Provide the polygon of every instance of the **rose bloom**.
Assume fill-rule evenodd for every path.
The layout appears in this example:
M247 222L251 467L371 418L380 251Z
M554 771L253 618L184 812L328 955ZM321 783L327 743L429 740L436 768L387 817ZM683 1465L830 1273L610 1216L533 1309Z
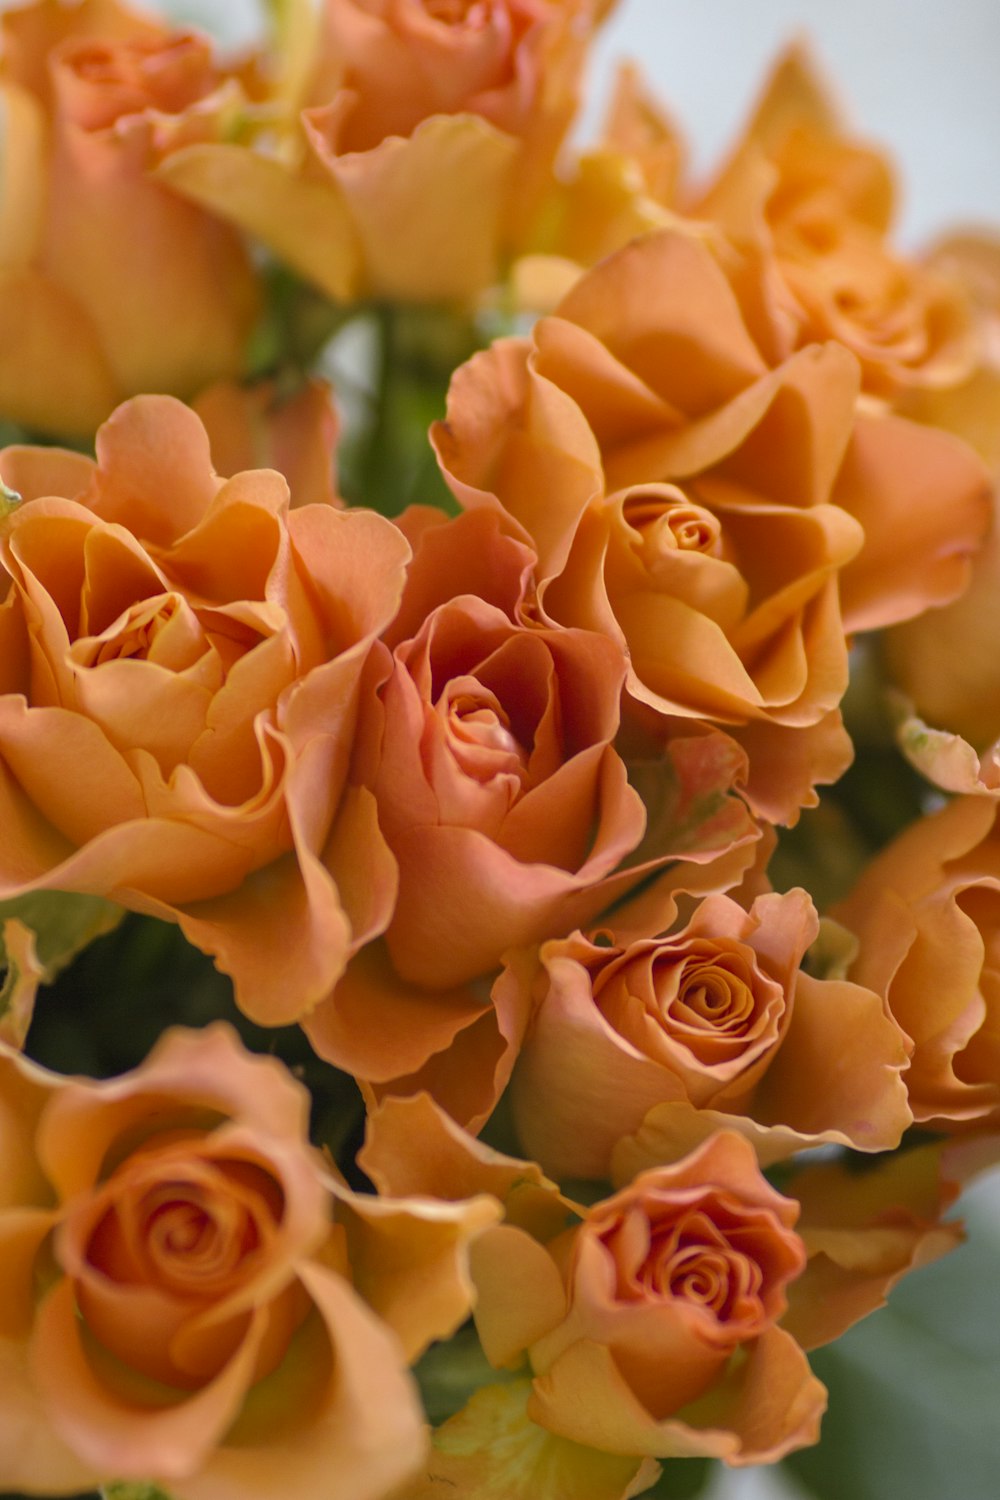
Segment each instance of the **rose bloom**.
M900 256L887 240L895 212L892 169L882 153L851 137L840 122L830 92L801 46L793 46L777 60L752 116L730 158L708 191L686 205L689 213L719 223L744 255L760 257L773 268L770 295L760 306L773 348L785 354L814 340L836 339L859 358L864 390L893 402L913 390L951 388L966 379L977 359L977 347L969 301L959 281L930 265Z
M996 1123L1000 1116L1000 1053L997 1038L1000 1021L1000 837L996 828L998 803L990 797L963 797L909 827L872 861L835 915L859 938L860 950L850 970L851 978L879 992L906 1037L911 1060L905 1076L915 1120L943 1129Z
M140 397L120 408L97 435L97 461L53 449L13 448L0 455L0 474L24 497L1 524L0 557L11 582L0 612L0 793L6 832L0 864L0 891L5 898L40 888L104 895L135 910L174 921L235 980L238 1003L266 1025L292 1021L330 990L353 948L387 922L393 897L391 860L379 838L372 798L347 784L356 716L368 650L397 607L408 548L396 527L369 513L314 504L290 510L287 482L273 470L246 471L225 482L213 472L205 430L193 412L169 397ZM366 848L365 878L357 879L356 849Z
M160 390L187 397L214 379L240 374L258 300L255 276L238 234L149 176L166 144L212 137L230 108L236 86L216 69L207 39L169 29L110 0L84 0L73 7L35 0L0 17L0 84L5 120L0 276L0 336L9 352L0 379L0 403L7 417L29 426L88 437L121 399L139 391Z
M219 142L185 147L164 163L165 181L253 233L334 298L371 294L416 301L467 301L495 279L502 250L536 217L558 146L576 110L579 80L591 31L608 4L592 0L325 0L315 18L303 6L287 45L294 98L280 101L288 115L279 150L273 150L273 119L250 148Z
M277 1061L245 1053L231 1029L219 1023L200 1032L170 1031L138 1071L104 1082L61 1079L6 1051L0 1057L0 1098L5 1168L0 1207L3 1355L0 1361L0 1480L8 1490L69 1495L116 1479L161 1484L181 1500L284 1492L304 1500L320 1488L344 1500L379 1500L419 1465L426 1445L420 1402L405 1367L434 1337L447 1337L468 1312L468 1279L462 1268L468 1238L496 1216L487 1199L463 1205L360 1199L333 1182L323 1157L307 1143L309 1095ZM366 1303L402 1308L384 1322Z
M543 944L535 969L510 967L501 984L530 985L535 1005L512 1088L519 1135L529 1153L556 1178L631 1176L617 1164L635 1153L666 1162L722 1126L747 1133L766 1163L826 1139L867 1151L895 1147L911 1118L899 1072L907 1060L901 1034L883 1012L881 997L855 984L814 978L798 967L819 929L815 910L804 890L759 896L748 912L725 895L707 897L680 931L618 943L608 928L591 940L580 934Z
M749 1143L722 1131L681 1162L643 1173L621 1192L586 1209L582 1223L543 1245L507 1224L488 1231L473 1250L478 1297L475 1316L485 1352L494 1364L507 1364L526 1347L535 1377L527 1414L542 1428L605 1452L658 1458L709 1454L732 1464L768 1463L816 1439L826 1396L797 1343L777 1325L787 1305L786 1286L804 1270L807 1255L794 1227L799 1205L775 1192L761 1175ZM512 1282L524 1294L513 1300L504 1287Z
M581 279L551 316L539 320L529 340L501 340L453 376L446 420L433 430L442 470L462 505L500 507L519 523L539 553L539 605L545 618L606 633L628 656L627 692L633 701L661 715L694 716L730 726L750 752L753 805L773 821L792 820L816 781L835 779L850 753L835 711L848 679L845 631L890 623L957 594L966 579L967 559L987 525L986 476L974 455L952 436L889 417L857 416L858 362L837 343L809 346L770 368L714 255L695 235L664 231L638 240Z
M656 850L652 859L619 871L646 833L646 810L615 747L624 661L613 641L588 631L533 621L532 552L505 531L501 517L485 511L446 522L438 512L415 510L400 521L415 550L401 607L384 640L393 648L391 670L361 724L358 758L377 801L380 826L399 865L399 895L385 942L398 975L420 986L446 990L495 968L504 949L574 924L574 912L600 910L677 852ZM736 828L706 820L706 848L688 834L684 851L697 865L756 835L744 810Z
M670 911L676 890L717 890L740 882L761 832L734 790L746 760L727 738L696 725L690 736L663 742L647 768L656 785L649 812L630 778L641 779L615 746L624 663L613 642L586 631L547 626L533 621L533 553L507 532L500 517L486 510L447 521L440 512L416 508L399 519L415 550L400 610L383 638L392 661L377 699L368 699L359 730L356 764L377 801L379 825L398 866L398 897L385 937L360 951L333 992L302 1021L318 1054L360 1079L370 1098L427 1090L465 1124L478 1129L492 1110L510 1075L531 1005L527 989L489 992L489 983L504 951L574 927L655 875L644 899Z

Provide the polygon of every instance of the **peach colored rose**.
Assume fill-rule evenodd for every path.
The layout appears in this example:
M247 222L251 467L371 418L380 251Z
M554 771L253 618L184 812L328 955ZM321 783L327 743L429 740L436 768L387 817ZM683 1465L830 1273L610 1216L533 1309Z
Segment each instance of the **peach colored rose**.
M377 801L379 825L399 866L398 898L384 941L362 950L333 994L304 1021L316 1051L382 1093L429 1089L465 1122L485 1120L508 1079L527 1015L524 996L507 992L491 1001L485 984L506 949L573 926L578 912L596 913L656 872L651 900L670 903L672 890L733 885L752 860L757 830L740 799L728 796L743 759L722 737L702 733L658 747L658 801L649 817L615 744L624 663L613 642L589 632L532 623L532 554L487 511L445 522L439 513L416 511L401 519L415 550L402 605L384 639L394 647L391 672L361 724L357 763Z
M303 111L289 110L278 149L274 149L274 120L267 119L257 140L248 147L220 142L182 149L163 164L165 181L260 237L298 270L338 300L371 293L401 300L463 302L496 279L502 254L536 217L558 147L576 109L580 74L592 26L609 5L571 0L324 0L313 34L288 38Z
M792 818L814 782L842 771L848 752L834 712L847 680L845 630L887 624L958 593L987 520L985 475L976 457L953 437L894 418L856 417L857 363L836 343L808 347L770 369L748 331L732 289L709 249L694 236L666 231L638 240L585 276L527 340L503 340L468 362L453 377L447 418L434 432L444 474L463 506L501 506L522 526L539 553L539 602L546 618L604 632L629 653L629 697L661 714L696 716L745 729L751 760L750 794L773 821ZM784 758L795 764L795 735L808 730L806 764L781 780Z
M1000 237L995 230L954 231L932 245L925 258L930 267L962 285L970 303L977 342L977 359L966 380L942 388L912 387L900 405L908 416L956 432L979 452L995 477L1000 477Z
M535 1005L513 1084L515 1117L524 1146L555 1178L610 1177L626 1182L643 1166L674 1159L721 1126L747 1134L766 1164L824 1139L871 1151L895 1147L911 1118L899 1072L907 1062L902 1036L884 1014L880 997L851 983L816 979L798 968L818 929L816 913L804 890L759 896L748 913L726 895L707 897L680 931L621 943L607 927L593 941L579 934L542 945L536 967L508 977L530 985Z
M380 745L370 771L381 827L400 865L400 892L386 941L399 974L427 986L449 986L492 970L504 949L566 922L570 910L601 908L636 881L636 875L613 876L623 859L637 848L645 830L645 810L614 747L624 663L615 645L592 632L532 624L527 589L531 552L499 531L495 518L483 514L434 528L411 568L407 594L388 638L395 643L392 672L381 691ZM478 593L457 591L472 580L458 562L477 553L476 573L486 586Z
M234 979L239 1004L267 1025L294 1020L330 990L353 948L384 925L391 910L394 876L390 857L379 839L372 796L347 785L356 714L370 645L397 608L408 548L397 530L379 516L317 504L289 510L288 485L274 470L246 471L225 482L212 471L206 433L194 413L169 397L141 397L121 407L98 434L97 462L55 449L8 449L0 458L0 473L24 498L3 521L0 556L11 581L0 615L3 673L0 685L0 796L6 833L0 866L0 892L5 898L38 888L101 894L139 911L173 920ZM356 879L356 848L366 847L365 879Z
M835 915L859 938L860 949L850 971L851 978L882 995L893 1017L906 1035L910 1061L905 1077L915 1120L946 1129L995 1123L1000 1117L1000 1056L996 1039L1000 1005L1000 840L996 827L998 805L995 799L965 796L909 827L872 861Z
M891 401L915 388L944 389L964 381L976 362L977 349L969 302L960 283L932 266L901 256L887 240L894 213L894 176L885 155L852 137L841 124L830 93L805 50L796 44L777 59L752 116L723 169L705 193L687 201L687 212L717 222L744 258L761 260L769 270L769 294L757 304L774 354L781 357L815 340L835 339L858 356L864 390Z
M0 232L0 336L8 353L0 380L0 404L9 419L50 431L88 436L122 398L141 391L164 390L186 397L214 379L240 374L257 306L256 279L237 233L148 176L166 143L212 136L237 95L214 64L207 39L174 31L110 0L85 0L74 6L36 0L6 13L0 21L0 88L5 116L5 165Z
M305 1499L321 1486L334 1496L378 1500L415 1469L424 1451L423 1413L404 1365L433 1338L448 1336L469 1308L465 1245L497 1212L485 1198L463 1205L360 1199L339 1186L307 1139L309 1097L278 1062L245 1053L230 1028L219 1024L200 1032L170 1031L138 1071L102 1083L58 1078L6 1052L0 1057L0 1107L4 1124L5 1174L1 1204L0 1477L6 1488L67 1495L112 1479L160 1483L180 1500L282 1492ZM366 1303L397 1306L384 1321Z
M778 1326L787 1304L786 1286L805 1269L806 1253L794 1227L799 1205L775 1192L761 1176L751 1146L736 1135L720 1132L677 1165L644 1172L624 1190L584 1211L582 1221L544 1246L507 1224L487 1231L474 1248L473 1265L478 1291L476 1319L486 1354L498 1366L527 1349L535 1378L528 1416L550 1432L606 1452L651 1458L710 1454L731 1464L766 1463L815 1440L826 1396L796 1342ZM525 1293L517 1299L507 1290L511 1282Z
M587 1209L560 1194L533 1163L504 1156L465 1135L425 1097L386 1100L370 1114L360 1161L382 1194L429 1194L446 1201L486 1192L503 1204L504 1223L487 1230L472 1247L472 1262L479 1295L475 1317L484 1346L494 1364L505 1366L504 1383L479 1387L462 1410L436 1430L426 1474L405 1491L408 1500L429 1500L444 1487L536 1500L582 1494L593 1500L627 1500L655 1482L658 1468L650 1453L671 1457L709 1450L736 1464L779 1456L772 1446L808 1441L822 1404L822 1391L795 1350L822 1346L879 1306L899 1278L961 1244L962 1224L941 1218L957 1192L956 1181L996 1161L997 1139L963 1141L961 1162L940 1142L884 1157L861 1174L839 1162L802 1159L785 1178L785 1199L763 1186L747 1144L723 1133L664 1176L649 1172L613 1198ZM622 1397L622 1378L647 1354L654 1406L696 1371L697 1360L684 1360L693 1346L708 1365L706 1315L728 1271L734 1296L751 1288L761 1295L765 1320L788 1298L778 1326L745 1345L703 1396L658 1425ZM747 1273L743 1258L767 1237L733 1231L733 1215L742 1209L758 1231L769 1217L797 1271L781 1289ZM620 1301L615 1292L620 1272L642 1260L643 1270ZM624 1350L625 1362L613 1365L592 1346L604 1342ZM654 1352L669 1343L665 1378L660 1380ZM689 1262L670 1258L673 1228ZM542 1373L548 1342L561 1352L548 1372ZM543 1402L564 1399L550 1428ZM533 1357L523 1376L512 1368L524 1349ZM581 1429L570 1441L560 1434L566 1417ZM762 1253L757 1268L775 1271ZM563 1347L582 1328L585 1338Z

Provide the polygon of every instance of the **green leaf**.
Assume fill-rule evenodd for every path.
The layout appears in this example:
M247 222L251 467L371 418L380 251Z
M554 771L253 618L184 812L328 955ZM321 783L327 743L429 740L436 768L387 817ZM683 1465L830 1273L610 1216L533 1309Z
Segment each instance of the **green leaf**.
M0 903L0 964L6 971L0 991L0 1037L15 1046L22 1046L31 1020L36 990L40 983L50 983L88 943L116 927L124 915L123 908L97 897L53 892L38 892Z
M946 1259L909 1277L894 1293L889 1308L864 1321L830 1348L810 1356L814 1369L831 1391L820 1445L787 1459L788 1469L820 1500L883 1500L902 1495L908 1500L940 1500L951 1495L966 1500L996 1500L1000 1470L1000 1359L996 1333L1000 1306L997 1288L997 1266L1000 1262L1000 1229L995 1182L981 1184L963 1203L969 1214L969 1242Z
M400 1500L438 1500L446 1494L466 1500L627 1500L646 1492L658 1473L657 1463L600 1452L555 1435L531 1421L526 1412L533 1382L522 1378L505 1384L484 1386L475 1393L462 1411L434 1433L434 1447L424 1476L404 1492Z
M38 957L50 980L69 963L75 955L96 938L114 929L125 915L123 908L100 897L57 892L41 891L0 903L0 921L16 918L35 934Z

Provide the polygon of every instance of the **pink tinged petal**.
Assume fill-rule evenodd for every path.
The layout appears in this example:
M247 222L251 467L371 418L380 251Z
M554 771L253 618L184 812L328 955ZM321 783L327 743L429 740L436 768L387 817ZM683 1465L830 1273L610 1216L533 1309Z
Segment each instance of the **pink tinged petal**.
M421 121L408 137L391 136L370 150L339 155L326 138L323 110L312 110L302 117L315 156L338 188L358 238L363 259L365 284L374 294L401 300L462 302L491 283L495 275L502 215L510 188L517 142L476 115L434 115ZM467 195L474 188L478 210L470 220Z
M843 575L842 592L845 626L850 631L874 629L897 623L957 597L967 582L969 561L986 534L992 511L988 475L980 460L964 443L944 431L911 423L899 417L860 417L832 498L861 522L865 533L865 547Z
M459 1202L443 1203L433 1199L415 1198L391 1201L369 1195L338 1193L337 1222L345 1228L352 1283L359 1296L398 1337L408 1364L415 1362L434 1340L449 1338L469 1315L476 1297L469 1264L470 1251L502 1215L501 1205L491 1196L482 1195Z
M400 608L383 638L391 648L417 635L434 609L460 595L471 595L517 619L530 589L535 559L533 551L504 529L507 523L498 511L482 508L448 519L436 508L411 505L395 522L414 550ZM460 557L461 572L455 568Z
M529 1410L535 1420L553 1431L611 1452L660 1457L712 1456L734 1466L773 1462L789 1452L816 1441L826 1401L826 1390L811 1374L805 1355L782 1329L771 1328L749 1345L746 1360L737 1359L718 1385L703 1398L672 1417L657 1422L630 1391L606 1346L583 1340L571 1346L544 1376L536 1378Z
M493 1007L487 1007L458 1032L446 1048L431 1055L418 1070L380 1084L359 1080L368 1108L389 1095L409 1096L425 1091L441 1104L455 1120L471 1131L480 1131L493 1111L510 1076L520 1032L512 1036L501 1028L499 1015Z
M265 1500L279 1492L290 1500L313 1500L321 1490L330 1500L381 1500L415 1471L426 1451L426 1432L416 1388L405 1369L402 1351L395 1336L371 1313L341 1277L314 1262L300 1265L299 1276L317 1311L291 1345L282 1366L248 1393L240 1419L199 1472L169 1486L178 1500Z
M380 1086L366 1082L362 1088L370 1109L373 1103L391 1093L413 1095L425 1090L470 1132L479 1132L492 1113L509 1081L529 1019L530 995L522 986L505 984L502 974L491 991L492 1004L472 1019L444 1049L430 1056L416 1072L401 1076ZM518 966L516 956L511 970Z
M366 788L349 786L340 802L332 830L323 851L323 863L335 880L340 899L351 925L353 954L380 935L388 925L395 902L398 886L398 874L395 861L380 831L375 798Z
M625 769L615 753L608 748L601 765L598 824L590 857L578 870L568 872L544 863L522 864L474 829L415 827L392 842L403 873L399 901L386 938L395 964L404 977L426 986L454 986L494 967L505 948L530 945L545 933L580 924L610 902L613 880L605 887L603 878L638 844L644 821L641 802L628 786ZM628 871L626 885L642 878Z
M357 233L347 203L335 183L292 172L281 162L245 147L226 144L194 144L168 154L155 170L159 181L264 242L280 258L338 302L356 296L360 287L361 252Z
M247 387L221 381L201 392L192 404L209 433L214 468L227 478L248 469L275 468L288 480L292 506L312 504L339 504L334 487L335 453L339 424L331 387L323 380L313 379L288 398L279 394L273 380Z
M769 723L761 720L734 727L731 731L734 738L747 752L750 770L745 785L745 795L756 815L774 825L795 826L802 808L815 807L820 799L815 787L835 783L854 760L854 749L838 709L833 709L808 726Z

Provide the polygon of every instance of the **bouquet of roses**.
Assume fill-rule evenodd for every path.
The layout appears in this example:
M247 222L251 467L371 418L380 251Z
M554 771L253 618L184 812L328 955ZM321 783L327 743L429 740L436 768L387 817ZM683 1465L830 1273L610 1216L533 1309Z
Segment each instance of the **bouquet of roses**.
M610 1500L698 1493L712 1464L767 1465L816 1442L827 1396L807 1357L883 1304L895 1282L962 1240L948 1206L1000 1154L1000 699L990 628L1000 595L991 498L1000 466L1000 238L956 234L916 260L894 248L891 168L844 124L802 47L780 57L740 138L707 183L691 180L680 133L633 66L622 68L597 142L571 145L584 65L608 0L273 0L259 48L225 60L206 37L116 0L26 0L0 15L3 177L0 204L0 936L0 1487L37 1495L164 1493L178 1500Z

